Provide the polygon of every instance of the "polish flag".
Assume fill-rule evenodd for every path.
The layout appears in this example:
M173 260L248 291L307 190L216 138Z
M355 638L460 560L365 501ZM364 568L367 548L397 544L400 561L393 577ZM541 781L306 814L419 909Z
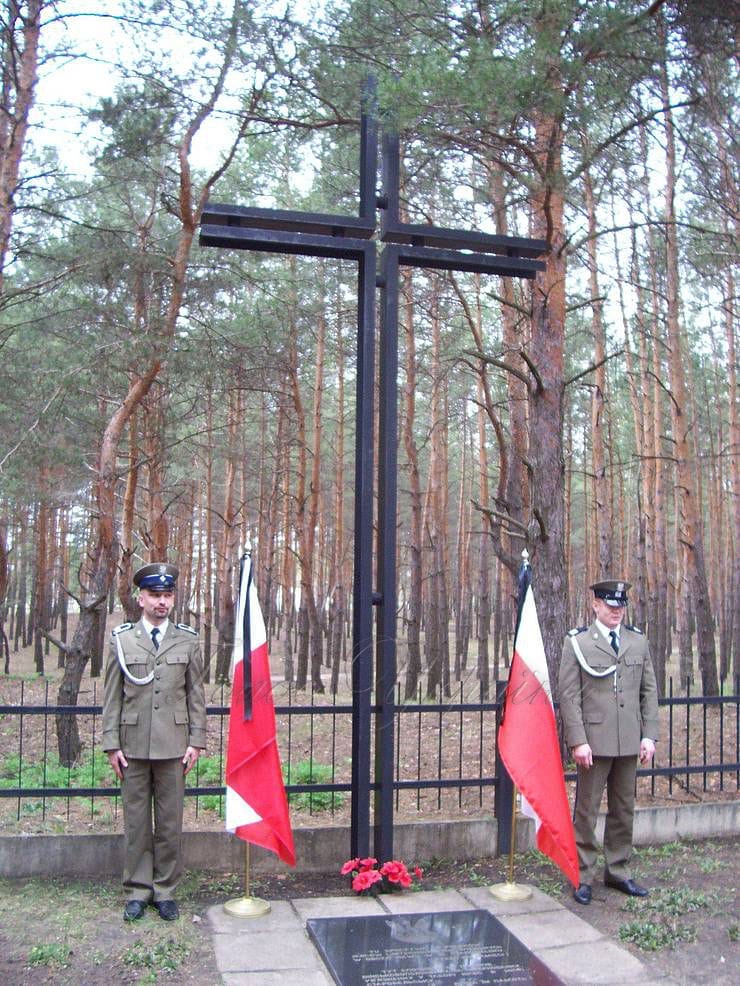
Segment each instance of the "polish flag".
M520 612L506 694L503 720L498 736L500 754L508 772L522 796L522 812L535 820L537 848L557 865L574 886L579 885L579 870L572 819L566 791L546 658L531 583L531 570L526 562L520 574Z
M295 851L277 744L274 706L265 626L251 573L251 559L246 554L242 561L235 631L231 700L226 765L226 829L246 841L272 851L291 866L295 866Z

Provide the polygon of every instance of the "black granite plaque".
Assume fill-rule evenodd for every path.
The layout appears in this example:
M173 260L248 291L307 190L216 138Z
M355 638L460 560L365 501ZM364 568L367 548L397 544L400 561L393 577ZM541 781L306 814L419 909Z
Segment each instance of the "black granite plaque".
M563 986L562 981L556 976L491 914L483 909L462 911L336 918L308 919L307 929L338 986L490 986L494 984L534 984L538 986Z

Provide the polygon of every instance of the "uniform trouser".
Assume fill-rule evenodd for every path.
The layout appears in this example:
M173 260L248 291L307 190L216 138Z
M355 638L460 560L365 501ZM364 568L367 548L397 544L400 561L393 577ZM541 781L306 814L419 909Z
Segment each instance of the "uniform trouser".
M588 769L579 765L574 818L575 837L579 860L580 883L592 884L598 849L595 829L604 786L607 790L607 812L604 835L605 876L622 881L630 878L629 862L631 857L637 758L633 755L617 757L594 757L592 766Z
M122 795L124 816L125 850L123 881L129 900L158 901L171 899L182 873L181 841L184 797L184 769L181 758L157 760L128 759L128 766L123 770Z

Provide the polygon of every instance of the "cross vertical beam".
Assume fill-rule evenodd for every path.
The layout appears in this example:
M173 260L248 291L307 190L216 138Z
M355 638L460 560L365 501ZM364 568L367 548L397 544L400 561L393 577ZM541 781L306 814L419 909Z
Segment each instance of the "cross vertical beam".
M352 670L352 702L353 716L351 776L352 782L350 852L352 857L369 855L370 777L372 682L373 530L373 484L374 466L373 443L374 417L374 393L376 252L373 244L368 246L359 262L358 285L359 298L357 340L354 572L353 597Z
M396 562L398 392L398 312L399 280L398 247L391 245L385 248L382 255L379 399L378 492L378 551L377 555L379 599L376 626L376 670L375 803L374 854L377 859L385 861L393 858L394 767L395 697L397 685L396 641L397 633L397 585Z

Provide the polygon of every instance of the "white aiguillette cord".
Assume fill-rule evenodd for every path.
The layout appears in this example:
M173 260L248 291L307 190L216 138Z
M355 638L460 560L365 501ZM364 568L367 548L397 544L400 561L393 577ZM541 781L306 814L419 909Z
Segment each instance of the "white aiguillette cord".
M144 678L138 678L130 672L126 664L119 635L123 630L114 630L113 634L116 640L117 652L118 659L122 672L129 681L136 685L142 686L150 683L154 677L154 670L150 671Z
M597 671L588 664L575 637L570 637L572 645L577 660L584 671L590 675L598 678L605 677L615 672L617 668L616 663L604 670Z

